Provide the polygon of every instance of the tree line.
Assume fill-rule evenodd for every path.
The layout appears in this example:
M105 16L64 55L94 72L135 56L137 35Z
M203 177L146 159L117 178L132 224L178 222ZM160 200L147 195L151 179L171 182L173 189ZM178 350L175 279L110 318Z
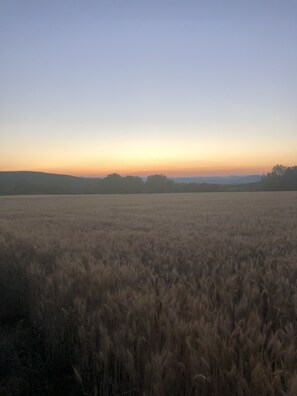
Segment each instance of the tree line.
M260 181L251 183L239 184L219 184L197 183L178 183L171 179L163 175L153 175L149 176L145 179L135 176L122 176L116 173L110 174L103 178L88 178L59 175L36 172L0 172L0 195L7 195L50 194L124 194L147 193L199 192L249 191L274 191L297 190L297 166L289 167L281 165L275 165L270 173L263 175Z
M275 165L270 172L263 176L259 182L240 184L227 184L189 183L177 183L173 180L163 175L149 175L145 181L139 177L128 176L122 177L117 174L111 174L101 180L101 192L112 193L160 193L183 192L205 192L228 191L284 191L297 190L297 166L289 167L281 165Z
M260 182L263 190L271 190L275 191L280 190L280 191L285 190L290 191L297 190L297 166L289 167L284 166L279 164L274 166L271 172L263 176Z

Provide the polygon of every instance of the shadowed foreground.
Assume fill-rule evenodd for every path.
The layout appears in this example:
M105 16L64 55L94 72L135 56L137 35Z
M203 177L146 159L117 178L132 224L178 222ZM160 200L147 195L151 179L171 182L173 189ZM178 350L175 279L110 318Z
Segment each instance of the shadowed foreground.
M297 395L297 193L260 193L228 193L98 196L0 197L0 377L0 395L195 395L199 396L216 395Z

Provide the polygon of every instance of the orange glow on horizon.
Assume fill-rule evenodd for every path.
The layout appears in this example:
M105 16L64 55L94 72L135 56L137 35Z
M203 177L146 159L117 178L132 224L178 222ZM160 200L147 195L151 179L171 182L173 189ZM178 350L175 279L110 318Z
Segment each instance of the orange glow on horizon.
M212 125L198 128L164 127L145 126L137 128L132 128L123 127L121 133L115 128L108 129L101 135L100 128L89 129L82 137L81 127L58 129L59 135L51 135L49 125L45 130L44 134L34 139L27 139L25 134L31 131L19 127L11 128L5 142L0 146L0 170L19 170L36 171L81 176L102 177L112 173L117 173L121 175L134 175L145 176L155 174L163 174L169 176L213 176L255 174L267 173L278 163L288 166L296 166L297 142L297 137L291 137L291 129L288 129L288 137L280 143L278 129L255 129L248 125ZM15 143L14 136L21 132L23 137ZM269 139L270 134L275 135L274 139Z
M100 148L88 145L84 147L75 145L71 150L57 149L57 147L47 147L44 151L36 150L23 150L21 146L18 152L15 151L15 156L11 156L9 152L4 152L0 159L0 170L13 171L37 171L78 176L103 177L112 173L123 175L145 176L155 174L162 174L173 177L190 176L220 176L254 174L261 174L269 172L275 164L280 163L286 166L296 166L296 152L294 144L288 149L279 152L279 147L271 146L263 152L262 146L255 146L252 152L231 144L226 143L219 146L204 143L182 146L177 143L169 145L161 142L157 145L153 144L128 144L124 142L122 145L113 145Z
M203 164L199 165L181 164L175 165L175 164L139 166L121 166L107 166L100 169L90 166L85 165L79 166L35 167L25 168L17 167L19 168L11 167L8 169L1 169L8 171L35 171L85 177L103 177L112 173L117 173L123 176L129 175L136 176L146 176L156 174L163 174L169 177L220 176L238 175L259 174L264 174L270 171L275 164L281 161L275 161L268 164L259 164L259 166L247 163L238 165L233 163L213 164ZM283 162L284 165L288 166L292 166L295 164L288 164L287 162Z

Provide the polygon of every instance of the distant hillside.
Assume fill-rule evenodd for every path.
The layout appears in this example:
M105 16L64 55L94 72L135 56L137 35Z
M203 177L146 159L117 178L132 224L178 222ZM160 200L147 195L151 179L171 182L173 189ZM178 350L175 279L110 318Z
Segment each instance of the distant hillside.
M249 175L245 176L220 176L198 177L180 177L174 178L174 181L178 183L196 183L219 184L243 184L259 182L260 181L262 176L260 175Z
M0 172L0 194L5 195L48 194L76 194L83 193L81 194L96 192L96 179L89 179L78 177L65 175L36 172L18 171L20 172Z

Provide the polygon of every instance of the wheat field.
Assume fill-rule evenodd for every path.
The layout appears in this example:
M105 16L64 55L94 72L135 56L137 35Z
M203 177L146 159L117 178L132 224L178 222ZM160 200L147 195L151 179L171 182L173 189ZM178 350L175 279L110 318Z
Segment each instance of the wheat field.
M118 395L199 396L266 395L297 396L297 192L253 192L245 193L168 194L77 196L29 196L0 198L0 395Z

